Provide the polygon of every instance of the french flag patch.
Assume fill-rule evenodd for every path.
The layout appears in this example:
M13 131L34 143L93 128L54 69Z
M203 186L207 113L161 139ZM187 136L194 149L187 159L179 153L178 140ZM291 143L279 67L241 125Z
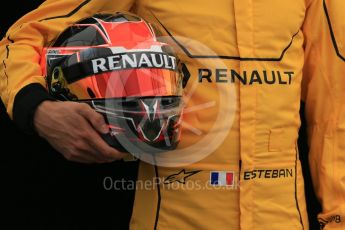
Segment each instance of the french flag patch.
M212 171L210 174L210 181L211 185L218 186L233 186L234 184L234 172L230 171Z

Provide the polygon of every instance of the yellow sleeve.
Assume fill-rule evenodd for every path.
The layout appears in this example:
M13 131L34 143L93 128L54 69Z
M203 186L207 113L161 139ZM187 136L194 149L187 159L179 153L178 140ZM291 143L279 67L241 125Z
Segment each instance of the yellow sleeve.
M305 22L303 27L305 38L305 62L304 75L302 85L302 97L305 103L305 110L308 129L308 143L310 148L309 159L314 188L317 196L322 206L322 212L317 216L322 229L345 229L345 19L345 0L312 0L307 10Z
M23 129L28 129L28 124L34 110L40 102L50 98L44 89L45 84L41 69L39 64L42 48L50 43L68 26L81 19L100 12L128 11L135 0L46 0L42 5L22 17L8 30L6 35L0 42L0 95L10 116L19 127Z

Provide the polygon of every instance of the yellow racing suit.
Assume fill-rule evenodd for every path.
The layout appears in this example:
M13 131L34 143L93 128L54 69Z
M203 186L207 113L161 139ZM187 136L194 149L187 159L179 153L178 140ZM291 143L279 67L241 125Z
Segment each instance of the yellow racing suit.
M345 1L339 0L259 0L221 0L217 1L201 0L180 1L176 0L47 0L37 9L24 16L11 27L0 44L0 89L1 97L11 117L23 130L30 131L33 111L41 101L51 99L46 93L43 75L39 64L42 48L52 43L61 31L78 20L100 12L130 11L159 25L179 51L184 67L184 78L186 101L184 124L180 149L193 147L193 154L208 150L208 154L194 162L176 167L167 165L152 165L143 161L140 166L131 229L139 230L150 229L308 229L303 180L296 144L300 123L299 112L301 99L305 102L305 110L308 127L309 159L314 188L323 210L318 216L323 229L345 229L345 132L345 21L342 17L345 9Z

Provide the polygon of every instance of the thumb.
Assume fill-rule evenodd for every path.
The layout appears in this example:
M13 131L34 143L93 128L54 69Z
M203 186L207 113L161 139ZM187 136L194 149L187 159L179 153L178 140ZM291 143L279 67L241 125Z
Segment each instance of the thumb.
M109 132L109 130L108 126L105 121L104 117L99 113L92 109L89 105L85 104L83 104L80 108L80 114L87 120L88 120L92 127L100 133L105 134Z

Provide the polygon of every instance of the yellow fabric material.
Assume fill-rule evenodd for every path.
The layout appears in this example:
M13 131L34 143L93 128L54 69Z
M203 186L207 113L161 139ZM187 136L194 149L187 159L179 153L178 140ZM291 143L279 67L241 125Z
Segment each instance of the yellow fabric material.
M345 2L338 0L332 1L326 0L324 1L316 1L311 4L308 11L307 18L304 24L303 31L305 31L307 43L306 42L305 63L302 96L306 104L306 113L308 124L308 129L310 152L309 160L310 164L312 177L316 194L321 202L323 211L319 216L320 223L326 223L324 229L345 229L344 217L345 213L345 175L344 171L345 153L345 133L344 129L345 125L345 105L344 101L345 97L345 33L344 35L345 23L342 13L345 8Z
M155 1L151 0L126 1L94 0L48 0L36 10L25 16L12 26L0 44L0 55L2 62L0 66L0 95L11 115L15 96L21 88L32 82L44 83L39 63L42 47L51 43L62 30L75 21L98 12L113 12L119 10L130 10L148 20L161 23L185 50L181 49L181 60L185 63L191 75L185 90L186 94L193 92L186 108L215 101L211 108L185 114L185 120L191 126L196 127L203 133L207 133L213 126L215 134L224 134L226 138L212 154L196 163L179 168L156 167L146 163L140 164L139 181L157 180L163 182L145 189L138 185L131 225L133 230L159 229L308 229L302 174L296 146L296 141L300 124L299 109L301 98L306 104L310 151L311 172L316 193L322 204L323 210L319 217L324 229L344 229L345 207L345 145L343 141L345 137L345 57L345 22L342 18L345 2L341 0L298 0L294 1L252 0L192 0L188 1L172 0ZM230 187L210 186L211 171L225 171L235 173L234 185ZM195 143L203 136L197 136L189 129L184 129L180 149ZM233 124L229 130L225 128L226 118L219 125L214 118L220 113L234 113ZM179 35L207 45L210 50L196 50L192 42L184 41ZM200 79L199 73L202 68L212 70L212 75ZM233 90L237 99L228 101L221 96ZM184 187L187 182L200 183L201 189ZM243 83L233 75L233 71L247 77L247 81ZM218 59L210 56L219 55Z

